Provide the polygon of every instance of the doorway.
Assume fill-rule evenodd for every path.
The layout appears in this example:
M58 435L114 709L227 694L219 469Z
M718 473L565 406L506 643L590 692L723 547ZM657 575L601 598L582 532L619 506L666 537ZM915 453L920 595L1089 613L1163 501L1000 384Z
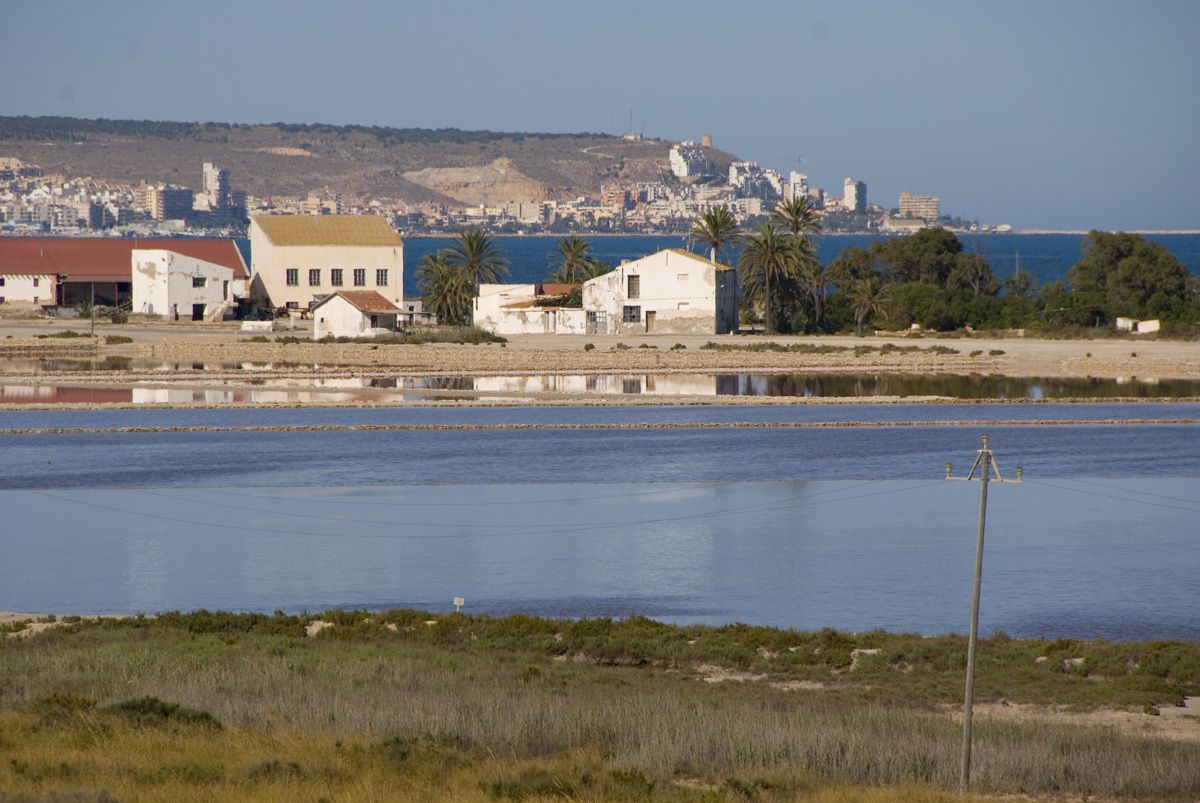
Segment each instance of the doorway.
M656 315L656 311L645 311L645 329L646 333L653 333L655 325Z
M192 321L203 321L204 319L206 305L202 304L192 304Z

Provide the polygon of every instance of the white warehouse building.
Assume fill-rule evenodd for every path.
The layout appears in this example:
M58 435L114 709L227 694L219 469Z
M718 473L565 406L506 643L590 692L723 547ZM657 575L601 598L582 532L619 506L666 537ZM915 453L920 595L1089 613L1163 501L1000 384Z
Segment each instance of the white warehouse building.
M325 297L341 290L377 292L395 305L403 301L403 241L384 217L367 215L253 215L250 223L252 295L257 301L279 308L306 310Z
M132 271L132 310L136 313L159 316L171 320L220 320L235 303L233 271L230 267L206 261L165 249L133 249L131 253ZM235 294L242 295L244 281L238 280Z

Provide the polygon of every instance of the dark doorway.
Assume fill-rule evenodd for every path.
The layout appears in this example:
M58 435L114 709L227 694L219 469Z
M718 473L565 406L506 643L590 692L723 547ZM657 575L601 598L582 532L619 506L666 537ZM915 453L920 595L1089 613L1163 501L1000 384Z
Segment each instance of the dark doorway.
M203 321L204 319L206 305L202 304L192 304L192 321Z

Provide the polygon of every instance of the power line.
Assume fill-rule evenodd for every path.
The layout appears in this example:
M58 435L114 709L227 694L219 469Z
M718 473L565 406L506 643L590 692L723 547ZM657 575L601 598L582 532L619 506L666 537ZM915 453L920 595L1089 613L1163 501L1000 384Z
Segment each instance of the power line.
M1125 501L1146 506L1195 513L1199 513L1200 509L1157 503L1135 498L1117 496L1111 493L1103 493L1037 480L1029 480L1029 482L1047 487L1113 500Z
M1193 498L1184 498L1144 491L1126 487L1119 487L1114 489L1123 492L1182 502L1189 504L1200 504L1200 501ZM1111 488L1110 484L1106 483L1077 478L1069 478L1061 478L1067 481L1091 485L1099 487Z

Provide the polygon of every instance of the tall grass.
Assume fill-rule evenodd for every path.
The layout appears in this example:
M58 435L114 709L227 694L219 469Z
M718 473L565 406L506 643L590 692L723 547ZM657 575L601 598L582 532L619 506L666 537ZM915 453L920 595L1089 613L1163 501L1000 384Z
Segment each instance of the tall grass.
M60 729L61 750L48 743L0 771L0 789L97 787L111 762L140 763L131 777L152 779L112 788L123 798L179 783L204 786L214 798L235 787L267 799L276 785L341 784L364 773L383 785L391 772L342 762L327 744L353 742L355 751L431 754L478 797L552 797L555 777L586 799L654 799L619 796L601 782L612 771L646 779L660 799L678 799L680 779L701 779L715 800L793 794L805 784L949 788L956 779L960 730L941 704L961 695L962 639L887 634L803 633L745 626L675 627L645 619L560 621L524 616L495 618L396 611L374 614L333 610L320 616L336 625L315 639L302 636L309 617L198 612L139 619L71 623L33 638L0 640L0 727ZM1045 723L984 722L977 724L974 779L990 792L1185 799L1200 796L1200 746ZM1200 644L1019 641L1000 636L982 643L978 697L1093 706L1120 700L1168 702L1200 681ZM761 682L707 684L698 679L703 664L761 675ZM245 748L255 760L192 761L185 755L240 756ZM578 769L577 755L599 756L600 765ZM788 690L770 683L809 679L808 687ZM126 756L124 750L151 750L158 756ZM0 745L18 744L0 730ZM294 747L252 748L258 742ZM66 749L87 742L83 755Z

